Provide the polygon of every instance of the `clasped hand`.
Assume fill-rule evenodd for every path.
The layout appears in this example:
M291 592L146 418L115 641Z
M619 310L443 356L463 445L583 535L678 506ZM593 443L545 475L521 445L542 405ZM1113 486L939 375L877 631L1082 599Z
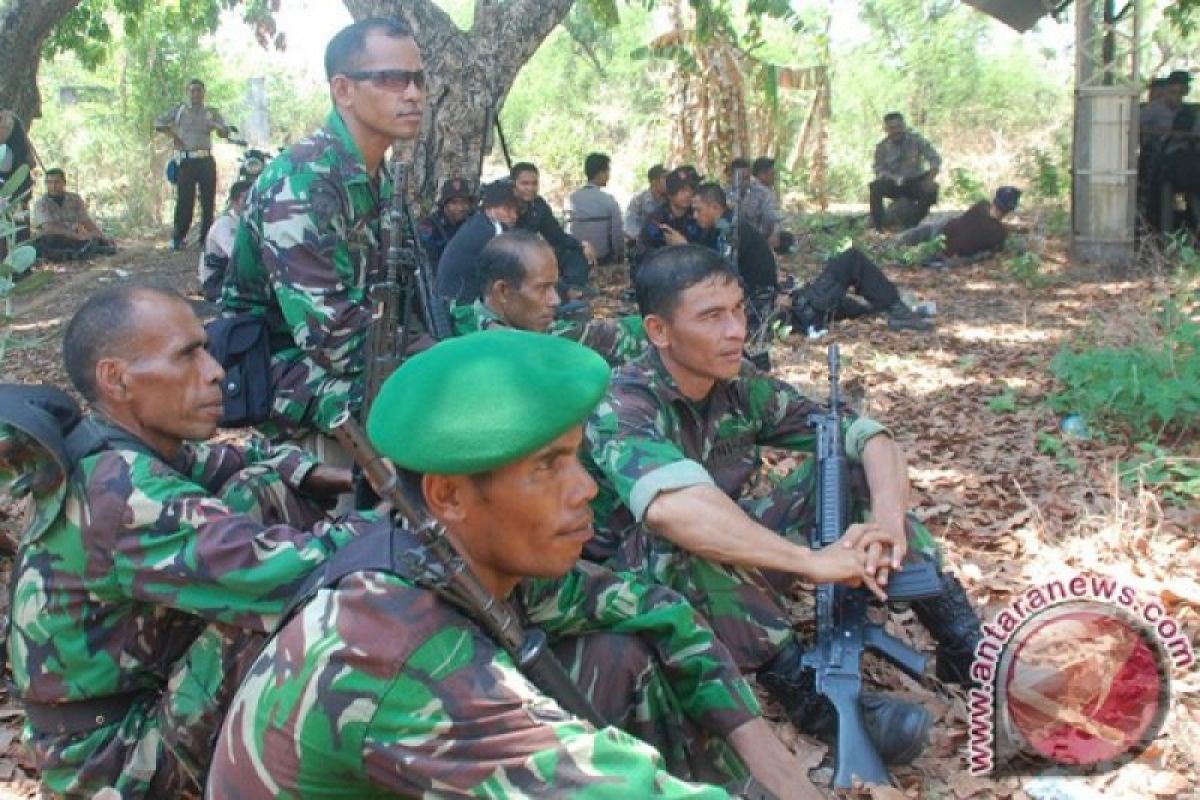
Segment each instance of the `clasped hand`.
M892 524L869 522L852 524L837 542L814 552L813 557L814 567L810 578L818 583L842 583L852 586L866 585L880 600L887 600L886 585L891 572L900 568L907 550L907 538L902 520Z

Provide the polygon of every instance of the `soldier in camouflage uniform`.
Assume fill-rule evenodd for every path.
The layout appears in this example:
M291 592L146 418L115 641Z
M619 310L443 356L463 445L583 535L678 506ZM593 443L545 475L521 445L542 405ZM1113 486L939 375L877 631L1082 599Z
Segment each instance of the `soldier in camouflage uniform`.
M211 435L222 412L221 369L204 348L204 331L186 301L169 291L121 288L99 292L80 309L67 328L63 345L69 375L95 411L69 430L70 479L50 494L44 481L29 489L47 510L24 537L15 570L10 647L13 677L27 712L25 734L48 794L85 798L108 786L128 798L198 796L220 716L258 644L298 582L336 548L373 524L370 516L354 516L334 525L313 498L326 498L349 487L349 472L324 467L300 450L256 441L245 447L192 444Z
M382 202L391 196L391 182L382 161L394 139L412 139L418 134L422 110L424 78L420 54L409 32L395 20L369 19L352 24L337 34L326 49L325 64L334 106L324 127L271 161L249 196L224 289L223 306L227 313L249 312L265 317L272 336L273 417L263 429L269 436L301 439L317 432L307 443L316 453L333 455L338 450L325 434L342 414L362 406L363 348L371 310L367 295L380 267Z
M452 310L456 334L460 335L498 327L507 327L549 334L576 341L598 352L612 365L620 365L642 353L647 345L640 316L629 316L614 320L591 319L584 321L555 319L555 310L561 301L556 288L559 277L554 250L538 235L518 229L503 233L489 242L481 253L479 267L483 298L470 305L457 305Z
M381 388L366 429L379 451L410 472L408 483L492 599L512 601L526 621L542 628L579 686L609 725L598 729L571 714L533 683L467 612L428 588L419 575L356 567L325 583L264 649L230 708L214 757L209 787L211 798L466 797L726 797L724 790L686 780L724 781L747 771L781 797L817 798L803 771L758 716L757 704L726 651L683 599L666 588L637 584L577 559L592 531L589 501L596 489L577 459L582 420L603 394L610 371L602 358L572 342L529 332L493 330L446 341L406 362ZM422 541L404 531L397 552L426 549ZM477 402L480 385L489 389L486 405Z
M842 545L811 551L806 545L815 510L812 458L777 482L764 497L749 496L748 484L761 465L760 445L812 452L815 436L808 416L820 407L787 384L758 372L740 357L746 330L743 293L727 262L709 250L687 244L661 251L639 273L635 287L652 350L616 373L608 395L586 425L587 461L601 488L595 503L598 534L586 551L589 558L681 591L703 612L744 670L754 670L804 730L827 731L830 709L813 698L813 675L799 663L803 652L793 636L780 594L798 577L810 583L861 580L882 596L888 570L898 568L909 549L934 558L935 548L925 528L905 529L908 488L903 457L882 425L864 417L845 421L845 451L857 467L861 497L869 497L872 522L849 526ZM912 604L939 641L939 669L968 668L978 634L978 620L957 583L947 576L947 599ZM920 749L928 719L923 710L875 695L864 698L867 726L885 759L897 763L913 758Z

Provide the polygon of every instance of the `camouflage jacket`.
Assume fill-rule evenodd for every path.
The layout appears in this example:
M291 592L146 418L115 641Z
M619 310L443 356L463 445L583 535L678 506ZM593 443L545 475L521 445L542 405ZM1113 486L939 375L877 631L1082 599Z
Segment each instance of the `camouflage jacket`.
M215 798L345 798L397 796L482 797L726 797L722 789L686 783L668 774L656 749L612 726L599 730L569 714L530 683L501 648L455 606L398 576L360 571L323 590L272 640L251 670L229 710L210 773L209 796ZM639 636L657 657L685 715L721 737L758 715L757 702L708 627L682 597L662 587L631 583L597 566L581 563L561 579L528 579L515 590L516 605L552 640L603 630Z
M368 517L304 532L284 525L265 527L231 510L213 496L232 474L250 464L273 468L289 486L297 487L316 463L303 451L255 440L246 449L227 445L186 444L171 465L148 450L122 442L81 459L67 485L61 511L44 526L35 526L26 534L15 571L10 649L14 681L26 702L56 703L160 690L171 666L210 619L254 631L268 631L298 582L332 551L355 535L355 524L366 524Z
M766 238L770 238L783 223L774 191L752 177L740 201L738 212L740 218L755 228Z
M598 352L613 366L619 366L643 353L648 345L641 317L629 314L616 320L593 319L583 322L572 320L555 320L546 332L551 335L563 337L577 342ZM460 336L496 327L509 327L506 322L481 300L477 300L471 305L455 305L451 312L456 336Z
M382 250L381 198L391 197L390 177L368 175L359 151L336 112L331 112L324 127L271 161L249 194L224 284L222 304L226 313L251 313L265 317L272 336L272 380L274 392L272 419L262 430L270 435L300 436L313 430L328 431L344 410L357 411L363 399L363 346L371 312L367 293L380 266Z
M583 460L600 486L594 505L597 534L585 551L588 557L602 562L614 553L624 532L635 522L642 522L647 507L660 492L701 484L714 485L736 500L761 464L760 445L811 452L815 443L815 431L808 417L825 409L787 383L767 376L745 361L737 379L717 382L703 402L693 402L683 395L653 347L645 355L615 372L608 393L586 423ZM850 459L859 460L867 439L885 429L866 417L844 422L846 452Z

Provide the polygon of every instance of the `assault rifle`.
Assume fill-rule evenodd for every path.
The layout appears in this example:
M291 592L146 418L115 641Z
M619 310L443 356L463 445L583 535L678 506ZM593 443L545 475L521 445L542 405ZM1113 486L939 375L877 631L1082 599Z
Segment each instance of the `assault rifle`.
M805 664L815 670L817 690L832 702L838 718L833 785L838 788L850 788L855 777L867 783L889 784L888 772L865 729L861 703L862 684L861 661L865 649L883 656L915 678L923 673L928 659L888 633L867 615L872 596L867 589L824 583L816 588L817 643L804 657ZM830 397L828 412L809 417L817 429L817 520L809 540L813 549L830 546L839 540L849 525L850 501L846 458L842 442L839 388L839 355L836 343L828 346ZM939 577L932 562L914 563L890 575L886 588L889 600L908 601L935 596L941 592Z
M394 157L390 164L393 191L387 219L388 239L382 278L371 285L369 292L372 317L366 334L364 380L364 399L360 419L365 421L369 408L382 384L406 357L411 338L425 332L438 341L452 337L452 324L446 304L434 291L434 278L426 254L417 237L415 224L407 198L408 166Z

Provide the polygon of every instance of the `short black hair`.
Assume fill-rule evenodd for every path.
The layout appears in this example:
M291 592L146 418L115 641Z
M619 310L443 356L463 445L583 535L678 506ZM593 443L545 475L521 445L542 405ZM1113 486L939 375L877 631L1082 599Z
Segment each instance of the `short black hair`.
M665 176L667 172L666 168L661 164L656 164L649 169L647 173L647 177L650 182L653 182L661 177Z
M898 120L902 122L905 120L902 113L896 111L892 111L884 115L883 120L885 124L890 121Z
M755 159L751 169L752 175L759 176L775 168L775 159L770 157L763 156Z
M728 168L730 173L740 169L745 169L750 167L750 162L744 157L735 157L730 163Z
M681 295L685 290L714 276L721 276L731 282L739 283L739 277L728 261L713 249L693 244L685 244L659 249L639 268L634 280L635 292L639 311L644 318L652 314L668 320L677 306Z
M198 78L192 78L187 85L188 90L193 86L200 86L201 88L205 88L204 82Z
M66 177L63 169L56 167L52 167L54 168L47 169L44 174L44 178L49 178L52 176L57 176L62 178L65 180Z
M412 38L412 32L401 20L391 17L370 17L350 24L335 34L326 47L324 65L327 80L331 80L336 75L353 71L360 63L361 54L365 47L365 41L368 34L373 31L381 31L386 37L398 39Z
M231 204L240 196L249 191L253 185L252 180L236 180L230 187L227 202Z
M101 289L90 296L76 312L67 325L63 340L63 359L68 376L76 389L88 402L95 402L98 396L95 380L96 365L100 359L120 354L136 331L136 316L133 312L133 305L139 296L148 294L171 300L187 303L185 299L171 288L124 285Z
M728 208L727 195L723 188L718 184L714 182L708 182L700 185L696 190L694 197L707 203L720 205L723 208Z
M534 248L541 247L551 249L548 243L537 233L523 229L513 229L504 232L490 240L480 253L478 264L478 272L480 279L481 295L486 295L494 283L503 280L515 289L520 289L526 274L524 257Z
M510 167L510 178L515 181L523 172L530 172L539 173L538 167L530 162L518 162Z
M606 154L600 153L591 153L585 157L584 168L585 174L588 180L592 179L598 174L610 169L611 161L610 157Z

